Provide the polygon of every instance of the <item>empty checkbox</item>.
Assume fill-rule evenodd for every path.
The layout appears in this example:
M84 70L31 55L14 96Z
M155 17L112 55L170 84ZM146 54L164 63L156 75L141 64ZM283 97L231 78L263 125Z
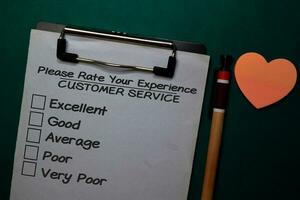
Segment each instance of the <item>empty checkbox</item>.
M43 118L44 114L40 112L31 111L30 113L29 120L29 125L34 126L36 126L41 127L43 122Z
M39 147L37 146L29 145L25 145L24 155L24 159L35 160L39 159L38 158Z
M28 127L27 133L26 142L36 143L40 143L41 133L41 129L29 128Z
M36 173L36 169L37 165L35 162L24 161L22 167L22 175L28 176L35 177Z
M34 94L32 95L31 108L36 109L43 110L45 109L46 97L47 96L36 94Z

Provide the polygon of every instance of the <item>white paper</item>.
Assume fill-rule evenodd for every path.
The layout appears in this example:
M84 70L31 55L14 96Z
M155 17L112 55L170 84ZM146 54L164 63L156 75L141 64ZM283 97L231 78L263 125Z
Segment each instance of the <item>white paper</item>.
M182 200L187 198L194 153L208 68L209 56L178 51L176 71L173 79L163 78L150 73L138 72L121 72L86 64L75 64L58 61L56 57L56 44L59 34L45 31L32 30L31 35L24 90L16 147L10 200L139 200ZM83 57L92 58L112 62L148 66L166 66L170 50L138 46L130 44L67 36L69 46L67 51L77 53ZM146 87L147 83L168 85L150 90ZM170 85L186 88L186 92L170 90ZM77 84L77 89L70 89L66 88L67 83ZM113 79L124 79L122 83L111 82ZM164 94L165 100L159 100Z

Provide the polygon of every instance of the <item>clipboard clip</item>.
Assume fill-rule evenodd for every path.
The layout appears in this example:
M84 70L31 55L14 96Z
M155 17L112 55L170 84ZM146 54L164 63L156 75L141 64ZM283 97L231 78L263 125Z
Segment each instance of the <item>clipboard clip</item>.
M57 41L57 58L62 61L74 63L78 63L80 62L117 68L124 68L138 71L151 72L158 76L169 77L167 78L172 78L175 72L176 62L176 46L174 42L166 40L159 40L132 36L128 36L126 33L114 32L96 31L92 31L68 27L64 27L58 40ZM150 68L142 66L127 65L121 64L112 63L86 58L81 57L77 54L67 52L67 41L65 38L65 34L93 37L108 39L120 40L140 44L156 46L160 47L169 48L172 50L172 54L168 57L168 63L166 68L157 66Z

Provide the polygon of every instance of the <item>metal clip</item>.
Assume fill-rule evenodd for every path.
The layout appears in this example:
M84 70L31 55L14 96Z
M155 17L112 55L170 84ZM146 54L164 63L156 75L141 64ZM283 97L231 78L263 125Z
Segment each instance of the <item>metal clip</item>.
M125 33L115 32L105 32L103 31L99 32L79 29L73 28L65 27L62 31L60 36L57 42L57 58L63 61L75 63L81 62L110 67L118 68L122 68L146 72L151 72L158 76L162 76L172 78L174 74L175 70L176 62L176 48L175 44L171 41L163 40L158 40L147 38L129 36ZM112 63L80 57L76 54L66 52L67 45L67 41L65 38L65 34L70 34L75 35L101 38L106 39L122 40L124 41L137 43L139 44L150 45L172 49L172 53L169 57L168 64L166 68L155 66L152 68L141 66L128 65Z

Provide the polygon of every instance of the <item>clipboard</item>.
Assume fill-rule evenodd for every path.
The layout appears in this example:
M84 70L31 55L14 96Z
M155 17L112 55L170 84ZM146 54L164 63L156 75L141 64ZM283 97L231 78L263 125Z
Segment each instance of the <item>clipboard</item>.
M22 199L26 200L53 199L69 200L73 199L134 200L178 200L187 199L204 93L209 62L209 56L203 54L206 48L202 45L166 40L140 37L116 32L94 31L41 22L31 33L25 81L16 148L10 200ZM81 37L85 33L90 37Z

